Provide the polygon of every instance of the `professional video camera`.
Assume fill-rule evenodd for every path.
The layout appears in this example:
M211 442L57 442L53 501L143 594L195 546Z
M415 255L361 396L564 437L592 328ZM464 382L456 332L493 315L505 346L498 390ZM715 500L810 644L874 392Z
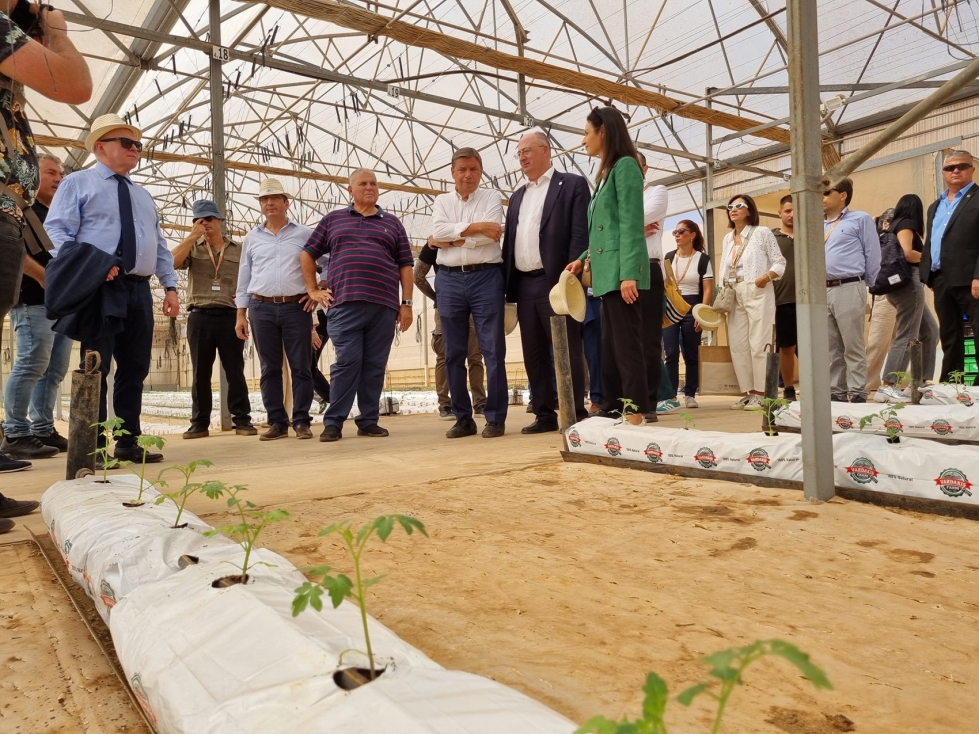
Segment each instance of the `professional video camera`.
M41 20L42 11L46 9L53 10L53 5L41 4L33 8L30 0L17 0L16 4L12 7L8 15L12 21L28 35L38 41L45 36Z

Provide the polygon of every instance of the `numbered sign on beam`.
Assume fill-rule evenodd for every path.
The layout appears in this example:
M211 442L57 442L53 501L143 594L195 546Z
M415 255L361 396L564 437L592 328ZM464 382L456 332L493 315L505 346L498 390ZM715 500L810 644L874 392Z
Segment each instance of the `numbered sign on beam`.
M212 58L224 62L230 61L230 52L229 48L225 47L217 46L212 46Z

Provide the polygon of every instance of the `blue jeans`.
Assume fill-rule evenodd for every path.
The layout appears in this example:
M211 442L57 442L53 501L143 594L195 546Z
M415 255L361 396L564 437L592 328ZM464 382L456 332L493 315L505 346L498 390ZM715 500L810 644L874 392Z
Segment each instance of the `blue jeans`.
M582 339L589 376L589 394L590 402L601 405L602 401L601 384L601 299L588 296L586 321L581 326Z
M701 341L701 332L696 331L692 310L685 315L681 321L665 329L663 335L666 357L665 361L668 374L674 388L679 385L679 375L678 364L681 351L684 359L686 374L684 393L686 397L694 397L699 387L699 348ZM684 295L684 300L692 306L700 302L700 295Z
M330 404L324 415L324 424L341 427L348 416L356 397L360 413L354 420L360 429L378 424L379 402L383 388L386 366L395 335L397 312L389 307L365 301L352 301L330 308L327 313L328 332L336 353L336 361L331 367Z
M288 363L292 382L293 399L292 424L309 426L311 422L309 411L313 395L311 367L312 355L312 317L299 302L273 303L252 298L248 308L248 316L256 349L259 355L261 367L260 387L269 425L285 429L289 421L284 405L283 384L283 352Z
M54 321L47 319L44 305L19 305L10 310L10 318L16 341L17 356L5 387L6 418L3 424L5 436L12 439L30 436L50 436L54 431L54 408L60 394L60 386L68 370L73 341L53 331Z

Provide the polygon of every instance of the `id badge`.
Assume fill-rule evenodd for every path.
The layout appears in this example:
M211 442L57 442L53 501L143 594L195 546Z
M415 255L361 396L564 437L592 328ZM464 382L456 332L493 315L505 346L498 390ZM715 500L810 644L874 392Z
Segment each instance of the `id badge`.
M212 280L211 288L212 292L217 292L221 291L221 280Z

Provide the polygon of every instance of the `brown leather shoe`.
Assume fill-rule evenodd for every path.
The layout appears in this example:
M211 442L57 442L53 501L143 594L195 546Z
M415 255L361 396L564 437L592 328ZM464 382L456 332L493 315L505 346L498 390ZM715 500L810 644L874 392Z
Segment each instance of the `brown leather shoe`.
M313 435L310 428L308 424L297 424L294 428L296 438L301 439L312 439Z
M259 441L270 441L288 437L288 428L276 426L273 425L264 433L259 436Z
M483 438L493 438L503 436L505 432L505 424L496 422L487 422L481 434Z

